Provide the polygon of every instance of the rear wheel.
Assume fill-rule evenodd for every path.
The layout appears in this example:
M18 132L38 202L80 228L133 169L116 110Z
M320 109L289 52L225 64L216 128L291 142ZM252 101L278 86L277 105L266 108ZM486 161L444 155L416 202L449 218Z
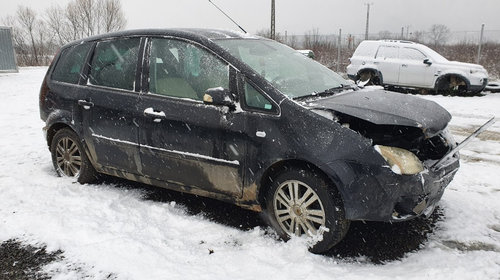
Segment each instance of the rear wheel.
M322 253L327 251L340 241L345 235L349 226L349 222L345 217L343 204L339 194L335 187L321 176L312 170L295 168L297 169L289 169L279 174L272 182L266 197L266 209L269 222L275 229L282 238L287 239L293 235L300 236L304 235L321 237L318 242L311 247L310 251L314 253Z
M356 82L357 85L361 87L372 85L380 85L380 80L378 76L377 77L373 71L365 71L367 70L363 71L358 74L359 78Z
M76 178L79 183L87 183L95 181L97 177L97 173L91 164L86 155L82 145L76 133L67 128L65 128L58 131L54 136L50 148L53 164L59 176Z

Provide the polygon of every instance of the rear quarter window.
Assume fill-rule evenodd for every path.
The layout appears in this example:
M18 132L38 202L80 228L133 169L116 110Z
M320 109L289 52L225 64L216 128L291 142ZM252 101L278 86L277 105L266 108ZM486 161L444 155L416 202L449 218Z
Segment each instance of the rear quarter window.
M86 43L64 49L61 53L60 57L55 66L52 76L52 80L68 83L77 84L80 78L80 74L88 53L91 47L91 43Z
M377 50L378 45L377 42L364 41L357 47L353 56L368 57L374 57Z

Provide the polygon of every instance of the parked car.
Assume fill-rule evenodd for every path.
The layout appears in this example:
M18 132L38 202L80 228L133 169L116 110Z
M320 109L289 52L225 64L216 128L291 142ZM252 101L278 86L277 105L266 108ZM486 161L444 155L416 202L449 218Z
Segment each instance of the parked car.
M481 92L488 83L488 73L481 65L452 61L448 60L435 51L424 45L408 41L381 40L377 41L366 40L360 43L350 60L347 70L348 77L362 86L368 84L426 89L444 93L451 93L459 95L474 94Z
M297 50L297 51L306 56L313 59L315 58L314 52L311 50L299 50L301 49Z
M116 32L76 41L61 48L48 70L40 90L40 115L45 124L44 131L55 169L60 176L74 177L80 183L93 182L99 173L225 201L256 211L262 211L266 220L285 239L293 235L322 235L322 239L310 248L313 253L325 252L345 237L351 220L400 221L430 214L459 167L459 154L447 155L456 144L447 128L451 116L444 108L431 101L381 90L361 90L334 72L294 50L275 41L231 31L192 29L166 29Z

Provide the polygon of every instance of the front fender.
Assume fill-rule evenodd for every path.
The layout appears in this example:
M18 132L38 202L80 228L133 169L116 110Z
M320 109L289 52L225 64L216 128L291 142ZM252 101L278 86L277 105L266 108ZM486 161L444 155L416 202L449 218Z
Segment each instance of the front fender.
M466 83L468 89L469 87L470 89L470 81L467 74L463 71L453 71L449 70L451 71L446 71L440 73L436 78L434 82L434 87L437 91L439 88L438 86L441 80L446 79L451 76L456 76L460 78Z

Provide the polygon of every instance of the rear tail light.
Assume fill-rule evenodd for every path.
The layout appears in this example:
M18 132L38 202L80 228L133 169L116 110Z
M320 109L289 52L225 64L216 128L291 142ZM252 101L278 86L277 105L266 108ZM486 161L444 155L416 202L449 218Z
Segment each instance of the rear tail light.
M46 102L47 95L49 91L48 82L49 75L50 69L52 69L54 65L55 61L58 56L60 52L60 50L58 50L54 56L54 57L45 76L44 77L40 90L39 99L39 104L40 110L41 112L44 107Z
M43 82L40 89L39 99L40 107L42 107L44 105L49 88L48 89L47 82L47 75L46 75L43 80Z

